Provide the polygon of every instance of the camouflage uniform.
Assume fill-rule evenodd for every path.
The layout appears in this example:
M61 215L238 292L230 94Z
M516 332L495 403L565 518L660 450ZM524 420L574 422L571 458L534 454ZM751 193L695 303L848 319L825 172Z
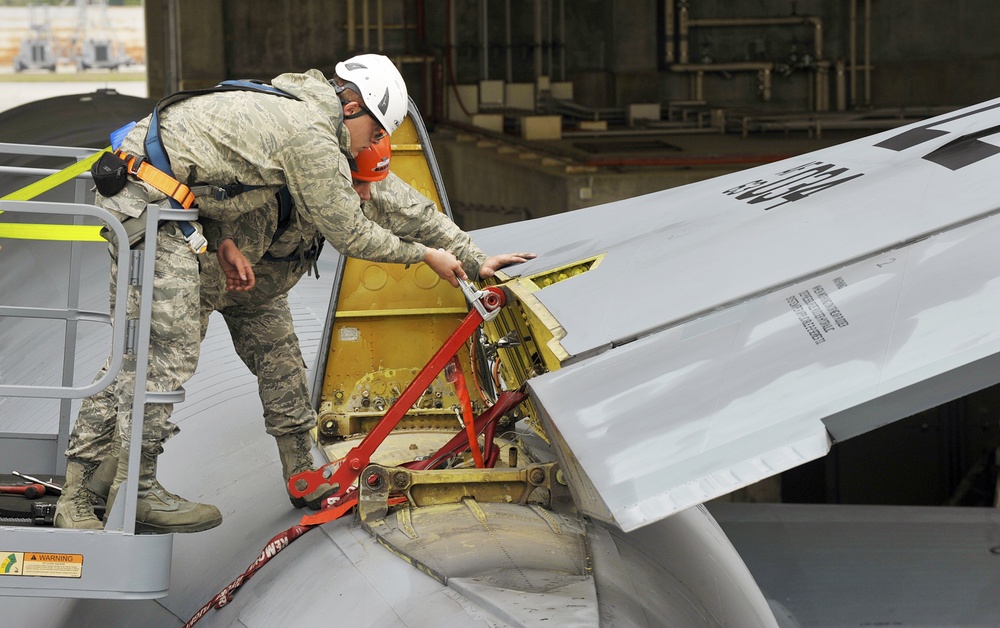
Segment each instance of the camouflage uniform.
M226 200L204 197L198 199L199 214L206 218L229 221L270 203L279 187L287 186L296 205L298 219L347 255L404 263L420 262L426 253L423 245L405 242L361 214L345 157L350 145L350 135L342 124L343 110L335 90L318 70L300 74L283 74L271 83L298 99L241 91L212 93L177 102L160 113L161 140L170 158L173 174L184 184L225 186L236 182L258 187ZM189 250L176 225L168 223L158 230L154 285L153 324L149 359L148 390L175 390L194 374L198 356L199 277L196 256ZM94 462L107 454L112 408L119 405L119 430L128 444L130 407L122 393L133 377L125 366L116 383L113 404L106 393L85 401L71 435L67 457ZM99 195L96 202L123 219L141 216L149 202L163 202L165 195L144 183L131 179L123 190L110 199ZM168 422L172 406L152 403L146 407L143 435L144 452L158 453L166 436L177 429ZM128 134L120 148L132 154L144 154L143 143L150 120L148 116Z
M158 233L156 258L154 265L153 296L147 378L147 391L168 392L178 389L193 375L199 352L196 323L197 310L190 298L191 282L197 282L198 261L185 242L179 228L173 223L165 223ZM116 420L123 429L129 429L136 368L135 355L126 355L118 376L112 385L84 401L73 429L66 454L68 458L100 463L110 453ZM162 443L176 428L167 422L173 404L152 404L147 407L143 433L144 450L157 454L162 453ZM138 318L141 293L134 287L129 285L126 312L127 318ZM117 268L112 261L110 294L115 295ZM98 377L106 372L107 362Z
M211 241L224 235L229 236L253 264L257 285L248 292L225 292L225 278L216 258L210 259L202 265L202 331L204 335L210 313L216 309L223 314L230 331L237 353L257 378L267 432L275 436L297 433L315 426L315 413L310 403L305 369L286 294L308 270L309 265L295 261L271 261L261 259L265 251L273 258L297 257L297 252L309 247L317 234L293 213L292 223L276 242L270 243L279 218L276 203L267 208L246 215L235 222L230 231L223 227L216 233L214 224L206 230ZM363 214L405 240L451 251L462 263L467 274L475 279L486 256L469 238L429 200L391 173L386 180L371 184L371 200L362 205Z

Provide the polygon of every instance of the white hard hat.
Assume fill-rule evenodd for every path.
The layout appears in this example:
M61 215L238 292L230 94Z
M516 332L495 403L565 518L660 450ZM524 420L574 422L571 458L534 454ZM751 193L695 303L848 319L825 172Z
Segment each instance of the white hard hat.
M348 84L343 86L359 92L366 108L390 135L401 123L407 112L408 98L405 83L398 69L386 56L374 54L362 54L336 64L336 75Z

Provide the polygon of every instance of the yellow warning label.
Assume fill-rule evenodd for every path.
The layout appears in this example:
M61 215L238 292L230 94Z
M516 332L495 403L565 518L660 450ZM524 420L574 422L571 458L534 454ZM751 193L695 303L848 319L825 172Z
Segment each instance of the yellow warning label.
M0 551L0 575L46 576L50 577L77 578L82 577L83 554L66 554L35 552L6 552Z

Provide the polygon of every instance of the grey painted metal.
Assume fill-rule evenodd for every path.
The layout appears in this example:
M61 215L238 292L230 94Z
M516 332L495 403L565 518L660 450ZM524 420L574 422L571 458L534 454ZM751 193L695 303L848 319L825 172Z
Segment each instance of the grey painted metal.
M714 503L707 506L727 536L731 539L770 602L791 621L783 625L814 626L924 626L975 627L996 626L1000 615L1000 511L996 509L895 506L861 506Z
M11 143L0 143L0 154L9 154L17 156L40 156L67 157L80 159L88 157L94 154L95 150L91 148L30 144Z
M78 577L10 575L0 578L0 596L14 596L126 598L160 597L166 593L173 540L171 535L134 536L138 473L130 473L102 532L6 526L0 529L0 548L8 557L23 553L72 554L84 557ZM77 357L78 320L106 322L109 316L92 312L79 313L82 256L81 243L70 243L70 268L48 268L44 271L67 274L66 307L60 311L46 306L4 306L0 314L15 319L24 318L65 320L64 341L60 352L64 362L74 363ZM125 321L126 294L130 283L124 277L136 278L140 296L140 312L137 322L138 336L134 350L138 364L147 364L152 298L153 263L144 264L142 259L155 259L156 238L145 242L141 251L119 251L117 288L112 305L114 320ZM112 330L111 364L106 375L88 386L75 386L73 366L62 368L62 386L26 385L0 385L0 401L14 397L59 398L63 415L69 411L68 399L84 397L103 389L114 379L129 348L125 341L125 324ZM73 218L75 224L82 225L84 216L104 222L120 243L129 241L123 225L108 211L82 203L46 203L30 201L0 201L0 211L27 215L48 214ZM132 412L134 417L129 468L138 469L144 404L183 400L183 391L146 396L146 369L139 369L136 375L136 390ZM17 290L11 285L4 292L5 298L25 298L29 303L46 297L48 283L29 281ZM24 355L6 355L4 373L22 371L33 360L48 361L43 351L31 351ZM160 219L196 219L196 213L166 210L150 204L144 215L148 225L157 225ZM0 449L5 450L38 440L12 435L5 416L0 415ZM3 254L7 259L18 259L19 250L32 244L14 239ZM58 421L59 430L55 443L66 444L70 422L65 416ZM59 467L58 452L50 452L53 468ZM139 265L139 273L129 272L133 261ZM77 184L76 195L81 196L83 191Z
M80 578L6 575L0 578L0 597L4 597L3 606L7 604L5 596L137 599L163 597L168 591L173 541L173 535L139 535L100 531L56 529L47 527L0 527L0 547L5 558L12 552L34 552L50 554L83 554L83 562Z
M527 276L603 254L590 270L532 293L566 331L560 343L570 355L563 368L530 380L528 387L566 443L559 457L568 469L574 456L604 503L586 511L631 530L826 454L832 439L827 427L842 439L944 402L1000 379L992 357L1000 353L1000 332L992 313L1000 309L1000 267L994 249L1000 234L1000 180L995 176L1000 99L957 112L780 162L625 201L476 232L474 238L485 251L536 250L540 257L510 271Z
M67 462L64 456L59 454L68 448L72 410L72 399L64 398L60 400L59 427L57 434L57 451L54 456L56 474L65 475ZM67 309L79 310L80 306L83 246L82 242L73 242L71 246L70 261L71 270L67 292ZM63 355L64 370L62 383L64 387L73 385L75 372L75 357L77 350L78 321L71 320L66 323L66 337ZM87 184L78 177L74 185L74 202L80 204L87 202ZM75 216L73 222L74 226L84 225L84 217Z
M2 472L7 473L15 470L33 475L37 474L52 473L59 474L58 467L54 462L59 458L64 458L65 446L58 445L58 434L43 434L8 432L0 433L0 460L3 466Z
M375 520L370 531L383 543L494 615L513 625L530 625L548 621L554 625L599 626L597 592L593 576L589 571L587 538L582 518L514 504L500 503L477 503L473 501L410 509Z
M221 316L213 313L195 377L187 384L187 401L176 408L172 419L182 430L168 442L159 460L158 479L170 490L194 500L216 504L225 516L221 527L198 534L174 535L169 594L161 599L132 601L85 599L39 601L28 597L4 597L4 617L14 625L105 626L111 621L129 625L178 626L248 566L272 536L296 523L303 512L291 508L285 495L275 441L264 432L255 379L236 356ZM198 626L324 625L333 620L355 626L522 626L524 603L508 604L513 595L461 576L445 585L396 556L350 517L315 529L286 548L241 588L230 604L205 616ZM599 617L623 620L606 625L661 626L666 618L696 617L703 626L738 609L744 618L760 612L760 595L735 551L722 535L710 541L715 527L705 512L696 510L651 526L676 541L652 540L664 548L658 551L600 523L586 525L591 547ZM288 296L305 362L313 368L326 352L324 339L338 256L327 247L319 261L320 279L304 278ZM714 559L685 576L690 560L672 559L667 553L677 547L688 547L689 557L713 555ZM729 599L721 599L712 583L715 579L748 587ZM540 460L552 459L540 439L525 438L535 446ZM447 534L448 522L445 518L423 529ZM562 598L528 595L546 608ZM443 547L433 560L446 561L458 548ZM595 609L558 609L555 618ZM482 570L496 568L500 563L483 561ZM593 544L603 538L599 558ZM531 541L517 551L531 552Z
M57 169L35 168L6 166L0 166L0 175L24 175L35 176L40 175L45 176L57 173L61 171ZM74 177L75 179L88 180L94 180L89 170Z
M83 398L102 390L112 382L120 369L125 345L125 330L123 325L112 332L112 361L105 376L89 385L79 386L0 385L0 397ZM61 216L88 216L100 220L112 230L120 243L128 240L124 226L109 212L96 206L77 203L61 203L26 201L0 201L0 212L12 212L28 214L51 214ZM69 321L80 320L104 322L110 322L110 317L100 312L80 312L75 309L15 306L0 307L0 316L12 317L57 318ZM114 320L124 320L128 282L122 279L129 276L130 260L127 255L118 255L118 274L115 298ZM64 268L63 272L68 274L73 270Z

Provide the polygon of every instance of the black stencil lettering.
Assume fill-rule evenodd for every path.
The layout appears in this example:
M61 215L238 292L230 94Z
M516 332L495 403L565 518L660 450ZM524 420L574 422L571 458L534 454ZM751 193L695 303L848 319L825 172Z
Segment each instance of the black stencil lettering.
M980 140L979 138L1000 133L1000 126L995 126L977 132L960 137L925 155L924 159L943 166L954 171L990 157L1000 152L1000 147Z
M1000 102L989 106L978 109L929 124L908 130L875 144L875 146L896 151L901 151L932 140L948 133L947 131L939 130L932 128L955 120L974 115L1000 107Z

